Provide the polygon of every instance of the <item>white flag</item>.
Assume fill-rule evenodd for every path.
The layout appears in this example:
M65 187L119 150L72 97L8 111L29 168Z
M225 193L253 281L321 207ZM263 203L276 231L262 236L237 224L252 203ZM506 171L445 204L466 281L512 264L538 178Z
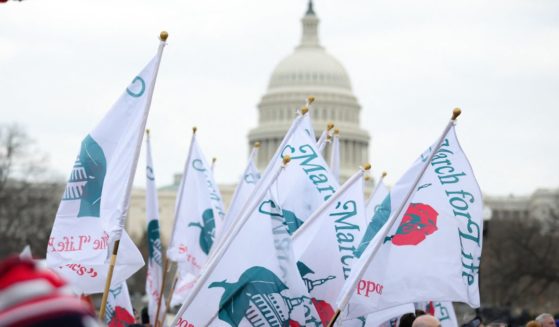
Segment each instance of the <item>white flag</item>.
M321 326L320 320L313 307L297 270L290 244L290 238L277 204L267 196L259 205L227 249L223 257L211 272L192 302L184 311L180 311L172 325L177 326L189 325L196 326L214 325L219 326Z
M132 82L99 124L83 140L59 207L47 247L47 264L68 280L79 291L87 294L103 292L108 272L109 249L114 240L120 240L120 247L111 285L118 285L144 265L141 254L123 229L129 206L130 192L149 108L152 93L164 43L162 42L158 53Z
M242 209L246 204L248 200L253 193L260 178L260 174L257 169L254 160L258 150L256 146L252 150L248 160L248 163L238 184L232 197L231 203L224 220L223 232L226 232L232 224L234 220L238 217Z
M147 133L146 144L146 205L147 225L148 247L148 258L146 282L146 294L148 297L148 311L151 323L155 323L156 319L158 302L161 295L163 272L163 266L162 245L160 236L159 209L155 180L155 176L151 150L150 136ZM161 302L159 321L162 320L166 311L164 298Z
M371 242L368 247L362 246L356 251L361 258L352 271L351 279L356 286L349 301L349 316L358 316L400 304L424 301L460 301L475 307L479 307L478 275L482 244L482 196L468 161L458 142L453 125L449 125L448 131L441 140L441 147L431 155L432 147L418 159L393 188L376 213L373 222L389 217L389 222L379 230L367 229L362 245ZM404 208L397 217L392 210L398 206ZM364 274L357 280L360 269L364 264L366 269ZM379 248L375 256L369 256L374 248ZM336 304L343 307L341 296ZM401 206L408 194L410 198Z
M132 306L126 281L110 288L107 300L107 305L105 313L104 322L110 327L115 327L126 326L135 323L135 319Z
M309 293L324 324L327 325L334 315L335 310L333 306L340 291L350 273L352 265L356 259L354 252L367 225L366 220L362 177L365 170L362 169L355 174L330 198L325 202L293 236L298 268Z
M196 134L194 134L192 140L179 191L177 198L177 202L174 227L168 251L168 259L184 263L184 271L197 275L206 261L212 247L218 236L225 213L224 213L221 195L213 178L213 174L196 140Z

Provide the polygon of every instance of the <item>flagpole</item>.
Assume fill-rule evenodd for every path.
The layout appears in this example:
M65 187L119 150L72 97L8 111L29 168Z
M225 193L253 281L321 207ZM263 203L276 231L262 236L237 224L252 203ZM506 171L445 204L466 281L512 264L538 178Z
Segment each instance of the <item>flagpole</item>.
M325 140L331 129L334 128L334 124L332 122L328 122L326 129L323 132L318 140L316 144L317 148L320 148L322 144Z
M246 206L243 214L242 219L238 220L232 228L231 233L227 234L221 245L213 256L207 262L189 295L185 300L176 315L171 325L174 326L178 318L180 318L184 312L189 306L202 287L217 264L221 259L244 225L248 220L253 212L263 199L272 183L277 179L279 175L285 168L291 159L289 155L285 155L282 160L282 164L269 181L268 184L264 184L264 187L260 187L260 194L258 194L250 204L250 206Z
M333 138L329 135L327 135L325 141L322 142L318 147L318 152L321 153L322 153L328 143L331 143L331 138Z
M169 34L165 31L160 32L160 42L157 54L157 60L153 74L153 79L147 94L146 107L143 118L142 125L139 131L137 146L135 152L132 166L126 190L126 194L123 200L123 208L125 209L120 219L120 230L118 231L117 238L114 242L109 268L102 299L99 316L99 320L103 321L106 309L107 300L116 261L121 236L124 223L123 222L127 214L127 210L136 169L138 162L139 154L141 147L142 140L153 95L157 76L164 48Z
M163 295L164 286L166 281L168 268L169 264L169 260L168 260L167 256L165 256L164 269L159 295L156 313L155 318L155 322L154 327L157 327L161 325L159 322L160 311Z
M176 285L178 281L178 276L176 270L175 270L173 282L172 282L166 301L166 306L167 310L170 306L170 303L172 299L173 294L176 287ZM170 270L172 270L172 267L170 267ZM175 268L178 269L178 267Z
M382 183L384 179L387 175L387 173L385 170L381 175L381 176L369 198L367 201L367 205L368 205L370 201L371 201L378 191L379 189L380 184ZM365 176L365 177L366 182L369 178L370 180L370 176Z
M331 203L338 198L357 180L361 178L365 172L371 169L371 163L366 163L352 176L326 201L321 204L307 219L292 235L292 240L295 241L303 232L306 229L316 220L329 205Z
M213 174L214 171L215 164L217 160L217 159L218 158L214 157L212 159L211 166L211 170Z
M460 108L455 108L452 113L452 117L442 134L438 140L436 145L432 150L422 169L409 189L404 199L394 213L385 224L374 239L384 239L408 202L415 193L418 184L423 176L434 156L441 146L447 134L455 123L457 118L461 113ZM332 327L339 316L340 312L344 310L358 282L362 277L366 269L369 265L372 259L382 244L382 242L374 242L373 247L369 250L364 264L359 266L359 269L355 278L351 282L351 287L345 288L345 287L341 290L346 293L342 295L342 299L339 306L336 310L335 314L328 325L328 327Z

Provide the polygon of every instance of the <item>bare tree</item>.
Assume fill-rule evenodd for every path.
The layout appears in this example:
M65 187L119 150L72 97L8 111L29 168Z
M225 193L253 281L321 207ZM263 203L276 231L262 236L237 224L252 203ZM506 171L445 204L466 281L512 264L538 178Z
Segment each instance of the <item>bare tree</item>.
M0 124L0 236L2 243L0 250L0 257L19 252L27 244L31 245L34 255L44 257L48 239L63 185L52 177L52 173L48 169L46 158L37 148L34 142L20 125L14 124Z
M484 244L481 272L481 296L485 305L493 306L530 309L536 312L543 310L555 311L559 310L559 302L556 295L559 290L559 219L557 212L549 209L549 215L544 220L528 216L519 218L507 218L491 220L489 224L489 234Z

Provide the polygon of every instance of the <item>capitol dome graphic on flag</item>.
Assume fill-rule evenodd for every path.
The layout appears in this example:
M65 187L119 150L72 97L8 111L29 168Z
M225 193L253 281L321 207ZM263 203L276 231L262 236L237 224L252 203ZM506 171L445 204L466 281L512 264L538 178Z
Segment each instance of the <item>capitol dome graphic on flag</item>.
M77 217L100 217L101 196L107 165L106 159L103 150L89 134L81 143L80 153L75 162L69 179L64 192L62 200L67 201L80 200L79 211Z

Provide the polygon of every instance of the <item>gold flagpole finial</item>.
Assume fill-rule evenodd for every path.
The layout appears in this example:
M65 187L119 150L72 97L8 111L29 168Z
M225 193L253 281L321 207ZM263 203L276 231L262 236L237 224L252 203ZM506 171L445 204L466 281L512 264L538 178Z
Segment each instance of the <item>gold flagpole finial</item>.
M255 148L259 148L261 145L261 143L259 142L255 142L253 146Z
M313 103L315 101L315 97L313 96L308 96L307 99L309 105Z
M334 135L339 135L340 133L340 132L339 128L335 128L334 131Z
M459 115L460 117L461 111L461 109L457 107L453 109L452 118L451 120L456 120Z
M192 128L193 134L196 134L197 130L197 127L194 127Z
M302 115L304 115L309 111L308 107L304 106L305 107L302 107L300 111L301 111Z
M387 176L387 172L385 170L382 174L382 178L386 177Z
M364 181L369 181L371 179L370 175L365 175L364 179L366 180Z
M362 164L364 165L362 166L365 171L366 171L370 170L372 166L371 165L370 163L364 163L366 164Z
M164 42L166 42L167 39L169 35L168 32L164 31L163 31L161 32L160 33L160 40Z
M332 129L333 127L334 129L334 123L332 122L328 122L327 127L327 129L328 131Z
M290 162L291 158L289 155L285 155L283 156L283 160L282 160L284 165L286 165Z

